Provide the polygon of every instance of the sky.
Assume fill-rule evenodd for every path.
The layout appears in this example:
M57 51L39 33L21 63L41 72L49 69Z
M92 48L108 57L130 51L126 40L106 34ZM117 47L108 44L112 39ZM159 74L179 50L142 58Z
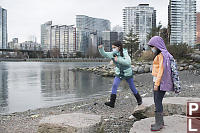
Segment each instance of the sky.
M148 4L156 10L157 10L157 24L160 20L163 26L167 26L168 20L168 8L169 0L1 0L0 5L2 8L7 9L7 13L8 41L10 41L14 38L19 38L19 42L28 41L32 36L36 36L39 43L40 43L40 30L41 24L51 20L53 21L53 25L75 25L76 15L86 15L91 17L107 19L110 20L112 27L118 25L122 26L123 19L122 18L123 11L122 11L125 7L136 6L139 4ZM200 11L200 0L197 0L197 11Z

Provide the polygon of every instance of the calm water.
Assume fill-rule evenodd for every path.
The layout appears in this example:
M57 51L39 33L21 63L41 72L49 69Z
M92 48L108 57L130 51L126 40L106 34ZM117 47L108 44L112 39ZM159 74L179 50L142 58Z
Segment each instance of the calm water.
M102 64L107 64L105 63L53 63L31 62L0 62L0 114L25 111L29 109L34 109L42 107L46 107L63 104L70 103L88 98L106 94L110 89L112 84L112 80L108 80L107 78L103 78L94 74L86 72L74 72L69 69L76 67L96 66Z

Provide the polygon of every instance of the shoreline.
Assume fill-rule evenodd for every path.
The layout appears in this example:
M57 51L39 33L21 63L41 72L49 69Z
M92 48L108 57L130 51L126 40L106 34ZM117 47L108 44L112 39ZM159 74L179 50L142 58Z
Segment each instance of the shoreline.
M104 58L38 58L24 59L8 58L0 58L0 62L109 62L109 60Z
M76 67L71 70L75 71L83 71L90 72L94 73L103 77L115 77L115 66L110 64L106 65L102 65L93 67L83 67L85 68L80 67ZM152 71L152 62L135 62L135 63L131 65L134 75L147 73L151 73ZM200 63L188 62L189 63L183 62L178 62L177 65L178 72L183 71L188 71L186 70L193 71L194 71L195 74L200 75Z
M133 112L133 111L136 106L136 101L133 95L128 87L124 87L123 90L117 93L117 98L115 108L111 108L104 105L104 104L109 98L110 94L105 95L87 99L79 102L50 107L48 108L41 108L34 110L30 110L23 112L18 112L5 115L0 115L0 132L4 133L11 132L22 132L26 133L29 132L33 133L37 132L38 126L39 121L44 117L51 115L63 114L68 113L76 112L93 114L102 115L105 129L106 133L112 132L115 133L119 132L128 133L134 122L134 119L130 120L129 117ZM200 97L200 84L199 79L200 75L195 75L189 71L181 71L180 74L182 90L181 94L178 96L185 97ZM152 77L150 73L145 73L143 74L135 75L134 80L136 87L142 96L143 97L152 97ZM173 97L176 95L172 92L166 94L166 97Z

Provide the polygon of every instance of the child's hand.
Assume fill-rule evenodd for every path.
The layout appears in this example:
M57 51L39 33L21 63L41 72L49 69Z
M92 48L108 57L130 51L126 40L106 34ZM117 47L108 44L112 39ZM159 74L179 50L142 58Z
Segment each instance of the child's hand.
M111 60L110 63L110 65L114 65L113 60Z
M154 91L158 91L158 86L154 85Z
M102 48L103 46L104 45L99 45L98 48Z
M114 58L115 62L117 62L117 56Z

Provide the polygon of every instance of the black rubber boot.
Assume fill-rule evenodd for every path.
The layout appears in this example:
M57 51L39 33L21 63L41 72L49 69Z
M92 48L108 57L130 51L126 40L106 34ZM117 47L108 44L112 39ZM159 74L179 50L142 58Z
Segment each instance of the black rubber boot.
M142 99L139 93L135 94L134 95L137 101L138 105L141 105L142 103Z
M161 122L162 120L162 124L164 127L164 120L162 116ZM155 123L156 124L151 124L151 127L155 126L157 124ZM156 117L157 113L155 111L155 119ZM155 120L155 121L156 121L157 120Z
M116 99L116 94L111 94L110 98L110 102L105 102L105 106L106 105L110 107L114 108Z
M155 117L155 125L151 127L151 131L160 131L163 127L163 114L158 112L156 112Z

